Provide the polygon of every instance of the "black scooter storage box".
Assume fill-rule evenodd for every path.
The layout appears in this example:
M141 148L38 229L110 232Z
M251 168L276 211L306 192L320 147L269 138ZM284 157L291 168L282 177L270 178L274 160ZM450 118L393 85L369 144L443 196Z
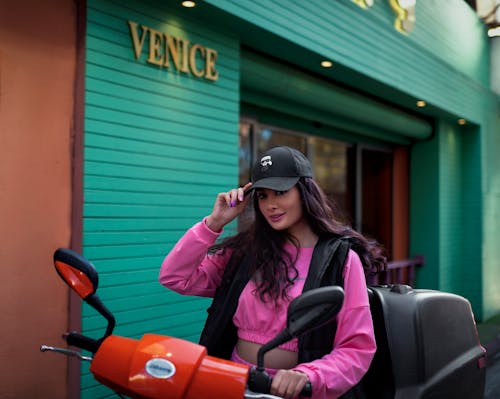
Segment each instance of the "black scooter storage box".
M480 399L484 397L486 352L480 344L475 321L469 301L463 297L454 294L431 290L414 289L406 285L394 285L390 286L370 286L368 290L377 343L377 351L370 368L361 383L368 398L385 399L408 399L453 398Z

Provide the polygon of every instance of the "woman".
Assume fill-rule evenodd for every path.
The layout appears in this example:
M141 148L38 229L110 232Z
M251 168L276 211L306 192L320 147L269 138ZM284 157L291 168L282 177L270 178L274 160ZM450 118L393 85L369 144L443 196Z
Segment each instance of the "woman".
M286 398L296 398L308 380L313 386L313 398L337 398L356 385L368 369L376 349L375 341L364 273L382 270L385 266L385 259L379 246L336 220L324 193L313 180L310 163L302 153L290 147L275 147L265 152L252 169L252 181L242 187L218 194L211 214L188 230L164 260L158 280L165 286L182 294L215 297L200 342L207 346L209 354L227 358L249 365L255 365L258 349L286 326L286 310L289 303L304 290L330 284L338 284L344 287L344 302L334 324L322 327L307 337L293 340L267 353L265 357L265 369L274 376L270 393ZM226 225L242 213L251 197L256 215L247 228L234 236L216 242Z

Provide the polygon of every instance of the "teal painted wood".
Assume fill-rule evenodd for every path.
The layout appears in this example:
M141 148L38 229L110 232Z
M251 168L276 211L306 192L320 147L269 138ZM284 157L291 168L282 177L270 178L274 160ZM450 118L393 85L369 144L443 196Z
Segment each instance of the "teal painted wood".
M500 210L500 161L498 155L500 141L499 98L489 87L489 42L485 27L473 10L462 0L418 0L416 7L416 24L412 34L404 35L393 29L394 15L388 1L375 1L372 8L362 9L349 0L328 1L314 0L309 1L289 0L283 8L283 3L260 0L244 2L236 0L205 0L214 8L238 18L238 23L230 24L231 30L240 36L242 43L264 55L301 68L308 73L328 81L341 82L356 90L418 114L430 116L438 124L455 124L458 118L465 118L481 137L465 146L460 166L462 177L469 176L461 187L465 190L471 188L480 203L475 203L469 196L460 211L471 210L476 222L468 217L467 228L479 234L468 249L467 258L477 261L482 272L474 276L473 286L481 285L483 291L473 288L472 301L477 305L483 303L483 309L475 309L475 313L488 317L500 311L499 288L493 282L498 280L497 261L500 256L500 248L496 243L500 230L499 214ZM432 193L420 183L420 170L429 169L429 155L423 148L437 149L437 156L444 155L444 165L450 160L443 146L436 146L422 143L417 145L412 154L412 160L417 156L414 164L418 166L412 181L418 183L414 191L422 191L428 198L412 197L418 208L412 207L412 219L422 230L411 227L411 247L422 249L434 266L445 254L440 257L438 248L440 235L432 231L428 243L424 240L431 225L419 222L427 219L426 214L447 213L443 207L456 191L456 186L447 185ZM422 281L439 285L440 272L431 271L436 277L427 276L427 272L422 270ZM325 58L334 61L333 69L325 70L318 67L319 62ZM433 182L439 174L440 163L430 162L436 171L429 170ZM452 251L458 242L456 237L444 243L448 251ZM467 159L475 159L473 172L464 172ZM458 286L451 276L441 276L448 286ZM429 105L423 110L417 109L414 102L421 99ZM454 231L442 231L443 236L449 233L452 238ZM450 274L451 268L445 268Z
M440 276L439 289L448 292L462 292L462 274L464 266L462 262L463 256L462 251L464 235L462 196L463 191L462 182L462 160L463 144L462 135L454 125L443 123L437 128L440 151L439 179L440 201L439 206L440 212L438 221L440 232L439 242L440 246L440 256L438 266L440 270ZM475 279L467 283L472 284Z
M243 51L242 56L242 70L241 75L242 99L264 107L300 116L308 120L312 120L369 137L376 137L381 140L399 142L428 138L432 132L432 127L430 123L409 113L341 87L337 86L293 68L287 65L272 61L249 51Z
M440 209L438 205L439 201L439 141L435 135L432 140L419 143L413 146L410 161L410 199L409 203L410 247L410 256L425 254L425 266L419 270L416 276L416 286L434 289L439 289L440 273L439 263L440 257L440 237L439 222Z
M283 127L283 128L307 133L321 137L332 138L349 143L357 143L362 142L368 145L387 146L387 132L378 132L372 128L365 135L357 134L351 130L346 129L352 125L352 121L346 122L346 128L339 127L339 120L326 124L313 123L309 120L298 116L303 114L303 109L295 115L290 115L289 102L285 113L277 110L287 105L282 101L277 104L273 100L271 108L262 108L249 103L243 102L240 111L242 115L257 118L261 123L271 125ZM391 141L398 144L406 145L411 142L402 136L398 138L391 134ZM308 116L314 116L314 112L308 108ZM248 94L244 89L241 94L246 98ZM263 98L260 94L258 98ZM358 126L358 132L360 127Z
M463 237L461 252L462 256L461 287L461 294L470 299L477 320L487 320L490 316L485 313L496 309L484 300L495 296L485 295L486 291L485 277L489 275L487 269L480 266L492 264L488 262L483 262L482 250L484 239L482 227L484 223L483 199L481 193L482 172L481 147L481 132L476 126L465 129L462 133L462 182L463 186L462 197L462 217L463 225L461 229ZM493 277L498 272L494 270ZM497 280L488 277L487 280ZM496 288L498 286L493 282Z
M173 2L153 1L127 1L126 5L113 1L89 0L87 5L86 62L85 76L83 254L93 262L100 274L99 295L117 319L116 334L137 338L146 332L170 335L196 341L204 321L209 300L180 296L162 287L157 280L162 260L186 229L210 212L215 194L237 184L238 179L239 43L235 37L217 27L204 24ZM129 20L218 50L216 68L219 74L217 82L196 78L190 75L148 64L145 46L139 60L135 58L128 24ZM83 332L97 338L104 334L105 322L99 314L84 305L82 315ZM81 380L81 398L107 398L110 391L95 382L84 368Z
M242 41L253 40L245 35L245 31L251 31L254 38L256 30L261 29L266 40L260 43L252 42L252 46L266 53L266 41L275 45L269 52L273 56L292 59L294 51L298 56L292 61L310 69L323 58L330 59L341 67L337 70L333 67L330 73L318 72L332 79L342 79L341 71L343 66L358 73L346 78L346 82L362 91L370 91L366 78L383 84L390 88L424 100L437 107L470 120L478 121L483 105L490 101L492 94L488 86L488 41L484 26L463 0L437 1L417 1L417 21L414 31L409 35L403 35L393 28L394 14L387 1L376 1L370 9L362 9L349 0L333 1L308 1L290 0L284 8L281 3L271 3L265 0L242 2L235 0L207 0L207 2L246 21L253 29L240 23ZM309 56L304 57L299 48L310 52ZM382 93L373 92L377 97Z
M482 278L483 274L481 256L482 235L481 230L482 213L481 204L481 160L479 154L480 142L477 128L461 128L454 124L444 122L437 124L435 137L430 142L418 143L413 147L412 158L411 203L411 254L426 253L426 266L419 271L417 281L418 286L456 293L469 299L473 307L476 318L480 320L483 316Z

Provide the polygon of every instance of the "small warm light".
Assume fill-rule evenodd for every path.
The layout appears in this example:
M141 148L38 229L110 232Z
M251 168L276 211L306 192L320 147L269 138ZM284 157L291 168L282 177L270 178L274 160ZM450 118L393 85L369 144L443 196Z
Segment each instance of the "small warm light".
M196 6L196 2L192 1L189 1L185 0L187 1L182 1L181 5L184 7L189 8L195 7Z
M497 27L492 27L488 29L488 36L491 37L500 37L500 26L495 26Z
M406 9L407 8L414 7L416 4L416 0L397 0L397 2L399 5L401 7Z
M466 120L462 118L458 119L458 124L460 125L464 125L466 124Z
M420 107L421 108L426 106L426 102L422 100L420 100L416 102L417 107Z
M329 68L333 66L333 63L330 61L325 60L321 62L321 66L325 68Z

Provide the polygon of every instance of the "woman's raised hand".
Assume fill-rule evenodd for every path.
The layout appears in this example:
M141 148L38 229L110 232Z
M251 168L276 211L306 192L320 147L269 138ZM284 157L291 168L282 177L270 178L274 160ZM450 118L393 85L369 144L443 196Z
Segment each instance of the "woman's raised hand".
M229 190L228 192L223 192L218 194L213 207L212 213L207 217L206 222L207 226L212 230L217 232L221 231L223 227L234 219L243 212L244 209L248 200L248 196L245 196L245 191L251 187L252 183L248 182L245 186Z

